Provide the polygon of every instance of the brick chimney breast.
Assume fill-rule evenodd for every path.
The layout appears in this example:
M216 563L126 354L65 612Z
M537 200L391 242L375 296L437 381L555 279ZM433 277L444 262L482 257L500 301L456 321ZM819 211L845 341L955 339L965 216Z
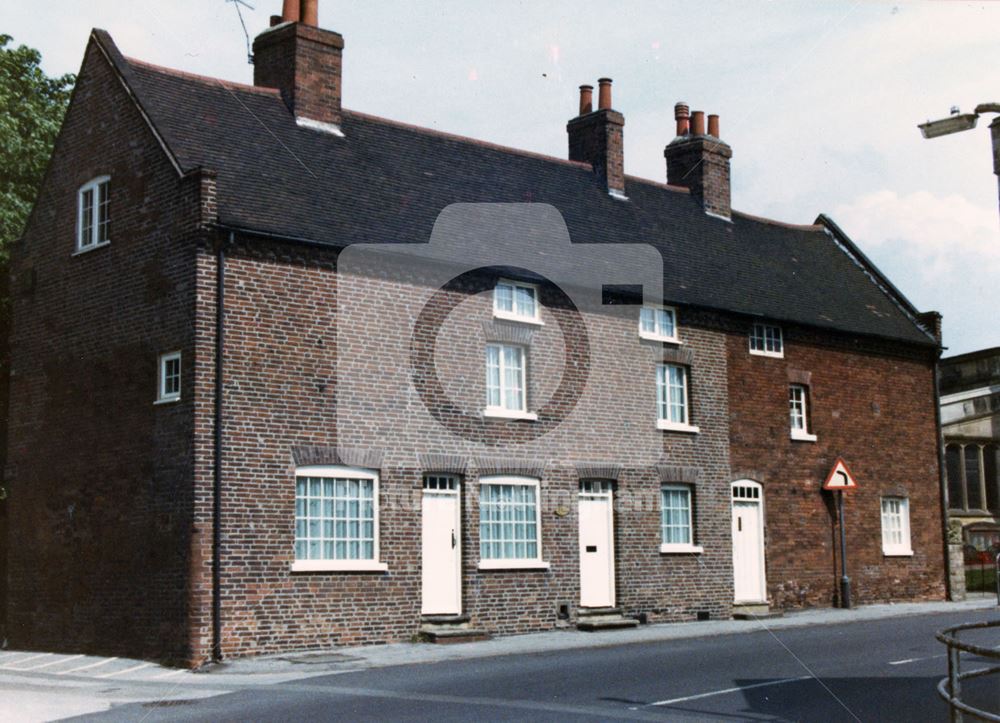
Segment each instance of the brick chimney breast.
M716 115L709 116L709 134L705 133L704 112L696 111L690 114L690 127L688 123L688 106L679 102L675 108L675 117L679 134L665 147L664 156L666 160L668 184L687 188L706 213L731 220L732 211L731 202L730 160L733 149L711 133L718 133L719 121Z
M590 111L593 87L588 85L581 86L580 115L568 121L567 128L570 160L588 163L592 166L595 174L604 184L611 195L620 198L625 198L623 139L624 116L611 108L611 79L603 78L599 80L599 106L597 111Z
M306 19L316 17L313 3L301 21L287 20L259 34L253 42L254 85L278 89L299 125L340 134L342 91L341 87L343 38L340 34L307 24Z

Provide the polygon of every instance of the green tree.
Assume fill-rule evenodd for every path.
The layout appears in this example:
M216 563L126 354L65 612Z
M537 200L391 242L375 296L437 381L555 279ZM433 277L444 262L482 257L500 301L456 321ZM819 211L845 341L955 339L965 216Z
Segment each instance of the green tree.
M0 260L6 260L9 246L22 233L47 165L50 154L68 104L75 78L71 73L51 79L39 67L41 56L37 50L23 45L16 48L8 47L12 36L0 34Z

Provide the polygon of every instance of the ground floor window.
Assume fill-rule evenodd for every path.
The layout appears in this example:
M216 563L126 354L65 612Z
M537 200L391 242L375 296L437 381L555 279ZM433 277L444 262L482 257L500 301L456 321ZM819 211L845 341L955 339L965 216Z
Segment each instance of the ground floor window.
M371 471L345 467L303 467L296 470L295 491L295 562L293 569L310 570L335 569L382 569L378 556L378 475Z
M912 555L910 531L908 499L901 497L884 497L881 501L881 515L883 551L885 555Z
M541 555L539 489L539 479L526 477L485 477L480 482L479 506L480 514L480 549L481 567L516 567L534 564L542 566Z

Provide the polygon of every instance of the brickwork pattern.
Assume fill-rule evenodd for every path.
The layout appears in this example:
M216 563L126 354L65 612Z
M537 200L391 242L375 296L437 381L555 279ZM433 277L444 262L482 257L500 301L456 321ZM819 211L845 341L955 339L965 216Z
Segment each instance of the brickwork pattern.
M835 498L820 489L837 457L843 457L859 484L859 490L848 495L845 505L849 573L855 603L944 598L945 592L944 550L935 426L933 362L928 351L921 354L890 344L838 337L788 326L784 327L785 358L769 358L748 353L749 322L731 324L728 336L731 455L734 478L751 478L763 484L766 525L766 561L769 598L780 608L835 605L840 566ZM881 496L908 497L913 557L883 556L881 536ZM790 440L788 382L808 378L809 430L819 437L815 443Z
M195 243L203 206L211 206L211 175L180 178L98 50L91 44L43 187L22 242L12 250L12 275L19 282L13 305L10 443L6 477L10 487L10 534L17 541L9 560L8 636L11 646L187 660L187 539L191 521L193 288ZM77 189L92 177L110 174L110 245L74 255ZM158 353L180 349L183 355L181 401L155 406Z

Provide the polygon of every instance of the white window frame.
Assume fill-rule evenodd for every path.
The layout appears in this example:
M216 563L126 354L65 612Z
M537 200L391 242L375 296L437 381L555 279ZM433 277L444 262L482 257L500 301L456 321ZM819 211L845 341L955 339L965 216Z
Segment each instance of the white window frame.
M493 293L493 317L500 319L528 323L538 325L544 325L541 316L541 307L539 289L538 285L504 278L497 280ZM531 290L534 301L532 315L525 315L517 313L516 297L515 293L518 288ZM502 286L511 286L512 301L511 310L506 310L499 307L498 289Z
M656 365L656 399L657 429L662 430L689 433L700 433L700 427L690 424L690 371L688 367L680 364L666 363ZM670 386L666 378L660 380L666 369L671 367L680 369L683 373L683 402L684 418L682 422L677 422L663 417L663 410L660 399L661 395L661 390L665 385L667 394L665 402L668 410L671 402L670 393Z
M535 495L535 506L536 556L532 558L482 558L482 505L479 501L479 524L477 531L479 538L479 546L478 550L479 558L478 569L483 570L520 569L549 569L551 564L543 559L542 552L541 487L539 478L523 476L501 475L480 476L479 483L480 489L485 485L517 485L534 487ZM478 499L481 500L481 493Z
M810 423L808 408L809 386L801 384L794 383L789 385L789 411L790 439L797 441L817 442L817 436L809 431ZM796 416L801 417L801 427L795 427Z
M640 308L638 322L638 333L640 338L656 341L678 344L682 343L679 338L679 331L678 316L676 308L669 306L658 304L645 304ZM672 318L673 334L669 335L662 333L658 312L663 311L668 312ZM654 327L653 331L644 330L643 325L643 312L652 310L653 314Z
M670 483L672 484L662 484L660 490L660 552L665 554L676 553L703 553L703 547L694 543L695 537L693 499L693 490L690 485ZM687 526L689 534L689 543L669 543L664 541L663 531L664 495L665 491L680 491L687 494L687 511L688 515Z
M295 532L293 526L293 562L290 569L294 572L321 572L330 571L353 572L383 572L388 570L388 565L380 559L380 519L379 474L373 470L355 467L338 465L311 465L297 467L295 471L296 484L299 477L325 478L372 481L373 521L373 554L371 559L358 559L316 558L302 559L295 557ZM293 521L298 517L293 509Z
M183 377L182 372L182 358L181 351L174 351L166 353L160 354L158 358L157 389L157 395L155 403L159 404L175 402L181 400L181 385ZM178 366L177 377L177 392L172 391L168 392L166 388L167 378L167 364L176 361Z
M775 358L784 358L784 352L783 330L781 326L760 322L754 322L751 328L749 338L749 350L750 354ZM778 351L767 350L768 330L776 331L777 341L780 348ZM755 340L759 340L762 347L761 349L755 349Z
M100 214L100 189L102 185L106 186L105 191L106 203L110 203L110 176L105 175L96 177L79 187L77 194L76 240L75 253L81 253L105 246L110 244L110 231L108 239L99 240ZM91 213L91 227L86 239L84 236L84 197L88 191L92 192L90 205L89 209Z
M883 555L888 556L913 556L910 524L909 503L908 497L892 496L885 496L880 498L881 527ZM887 522L894 516L898 516L902 541L895 543L888 539L888 535L891 531L887 526ZM887 503L899 502L899 512L887 511Z
M527 371L528 357L527 348L523 345L493 342L486 344L484 361L486 374L486 405L482 414L486 417L532 421L536 421L538 417L536 413L528 411L528 400ZM504 359L504 352L506 348L515 349L520 354L521 364L521 409L512 409L505 407L503 403L507 396L505 387L506 371ZM498 349L499 389L500 406L490 405L489 400L489 391L490 385L488 355L491 348Z

